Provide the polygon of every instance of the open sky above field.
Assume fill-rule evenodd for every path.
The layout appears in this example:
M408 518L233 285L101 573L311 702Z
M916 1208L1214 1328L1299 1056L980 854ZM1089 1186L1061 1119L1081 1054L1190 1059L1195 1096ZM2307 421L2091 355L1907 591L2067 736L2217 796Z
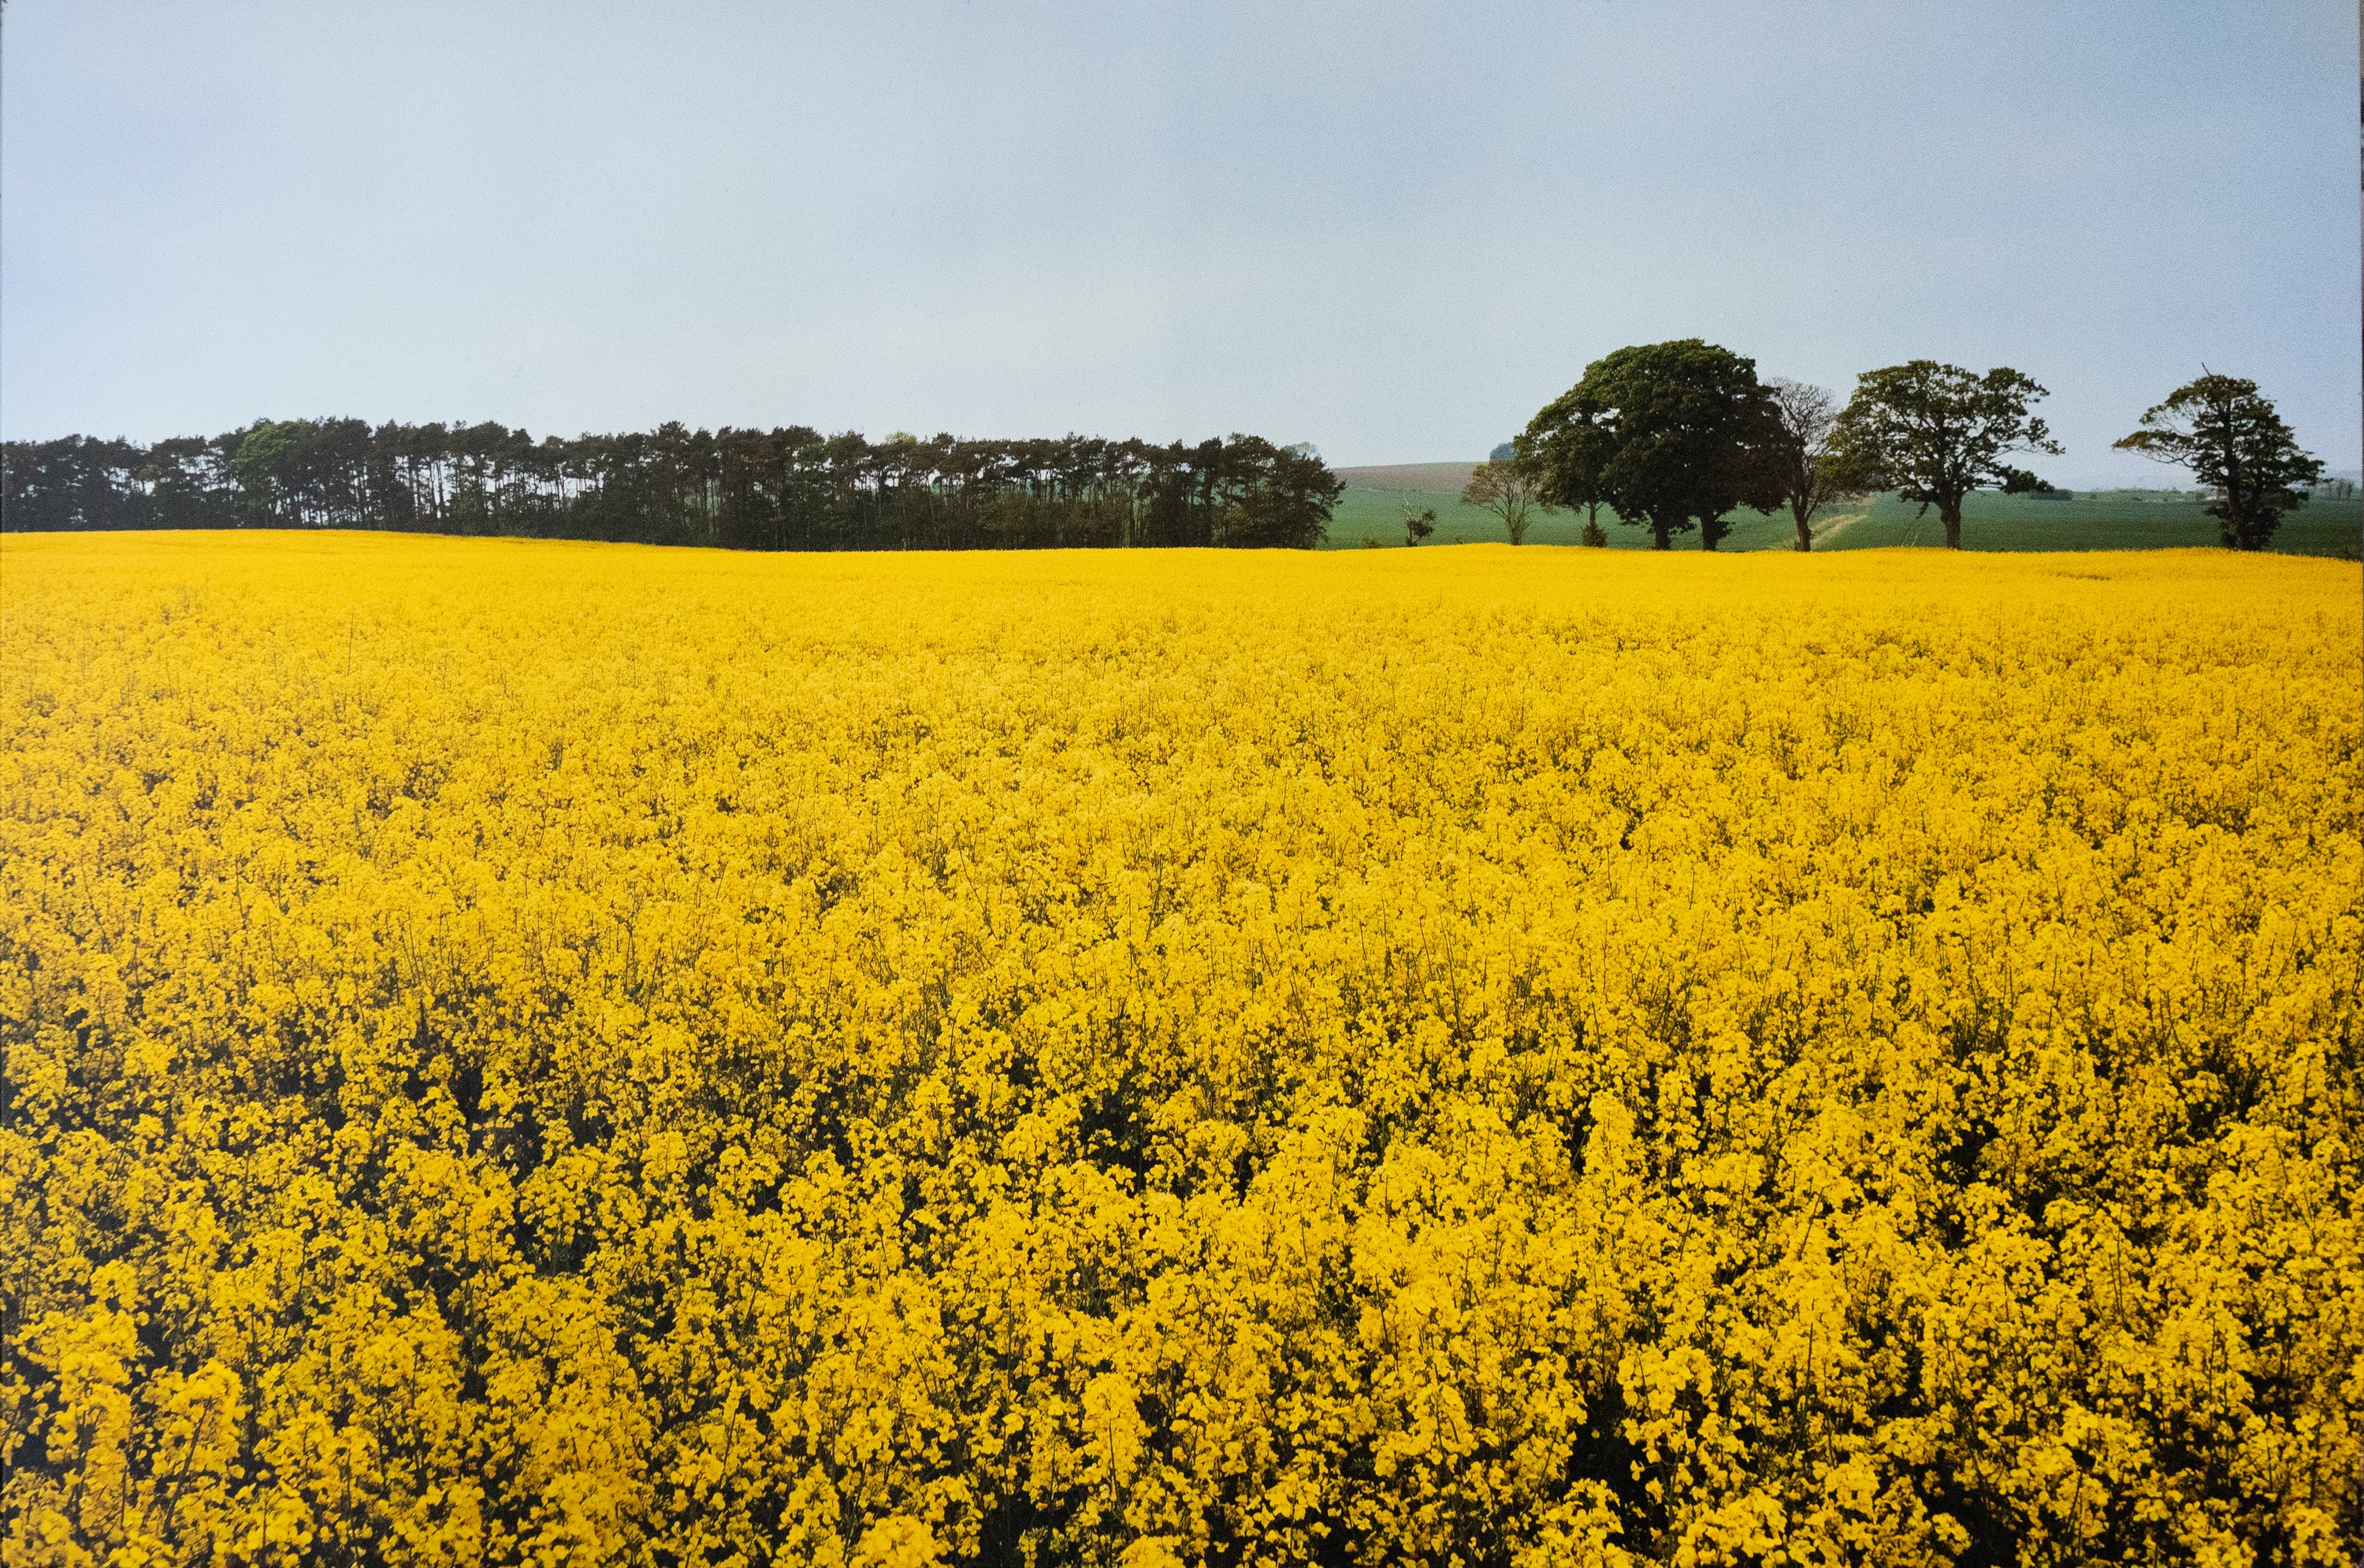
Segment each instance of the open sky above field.
M262 416L494 420L543 433L688 423L1195 439L1234 429L1316 443L1333 463L1478 457L1611 348L1695 333L1843 391L1860 370L1922 355L2035 374L2068 451L2046 471L2069 485L2175 481L2107 444L2200 366L2255 377L2334 468L2359 464L2356 17L2347 1L1756 5L1693 3L1434 6L413 5L386 7L17 0L0 42L0 428L9 439L216 432Z

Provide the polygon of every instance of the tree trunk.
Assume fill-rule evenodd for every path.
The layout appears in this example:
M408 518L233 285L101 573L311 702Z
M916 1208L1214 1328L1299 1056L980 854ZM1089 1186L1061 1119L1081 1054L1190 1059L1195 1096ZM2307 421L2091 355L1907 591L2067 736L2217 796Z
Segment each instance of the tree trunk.
M1946 548L1958 550L1961 547L1961 529L1962 502L1958 496L1949 502L1941 500L1939 504L1939 511L1946 536Z
M1812 547L1811 514L1802 508L1792 506L1797 536L1794 549L1799 552L1811 552Z
M1654 549L1662 551L1671 550L1669 528L1667 525L1654 520L1653 525L1654 541Z

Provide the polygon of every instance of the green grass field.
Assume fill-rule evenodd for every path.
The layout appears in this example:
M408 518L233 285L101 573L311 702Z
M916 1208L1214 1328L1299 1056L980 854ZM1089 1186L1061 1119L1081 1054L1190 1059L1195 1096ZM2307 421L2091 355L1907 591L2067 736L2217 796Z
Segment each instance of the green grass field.
M2042 501L1987 493L1974 494L1966 503L1962 542L1967 550L2119 550L2214 545L2219 542L2217 521L2204 514L2204 501L2188 493L2122 491L2080 494L2067 501ZM1468 465L1421 464L1391 469L1342 469L1349 485L1333 514L1328 548L1356 548L1369 538L1390 549L1404 545L1402 505L1435 507L1439 525L1429 544L1504 541L1507 532L1490 514L1461 505L1454 481ZM1943 530L1933 508L1924 515L1891 495L1833 510L1817 520L1817 550L1943 544ZM2358 560L2364 501L2314 501L2287 517L2273 547L2277 551ZM1795 534L1786 511L1768 517L1743 510L1720 548L1728 551L1790 548ZM1561 512L1538 516L1527 537L1530 544L1577 545L1583 518ZM1652 539L1645 528L1618 526L1606 507L1600 515L1613 549L1648 549ZM1677 538L1676 548L1699 549L1695 533Z

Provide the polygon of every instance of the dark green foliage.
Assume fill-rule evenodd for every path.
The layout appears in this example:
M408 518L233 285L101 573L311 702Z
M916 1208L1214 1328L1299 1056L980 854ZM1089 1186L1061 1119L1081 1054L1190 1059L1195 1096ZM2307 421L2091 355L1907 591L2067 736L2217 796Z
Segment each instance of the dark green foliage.
M217 438L164 440L152 447L79 437L0 448L0 523L12 531L253 527L328 528L595 539L769 550L852 550L1173 546L1306 549L1321 543L1342 484L1314 452L1239 434L1185 446L1076 437L1029 440L826 437L810 428L691 430L676 421L651 432L539 440L496 424L372 427L358 419L264 421Z
M2043 483L2002 461L2015 452L2060 453L2044 422L2027 410L2046 390L2010 366L1980 373L1929 360L1917 360L1863 373L1834 431L1832 449L1855 481L1865 488L1894 491L1924 507L1935 505L1944 526L1946 548L1960 549L1963 496L1988 484L2019 494Z
M2137 430L2113 444L2184 467L2218 493L2207 513L2220 520L2223 542L2228 549L2260 550L2272 539L2286 513L2304 504L2322 473L2322 462L2298 447L2289 428L2253 381L2205 373L2144 413Z
M1539 412L1518 441L1521 457L1533 463L1545 501L1588 513L1608 504L1623 522L1651 527L1656 549L1669 549L1672 534L1700 529L1703 549L1713 550L1729 529L1724 516L1740 506L1768 512L1783 499L1761 454L1771 435L1772 412L1751 360L1695 339L1622 348L1588 366L1580 383Z
M2220 522L2205 513L2209 496L2197 491L2056 491L2013 495L1991 488L1970 493L1964 500L1965 550L1980 551L2080 551L2215 547ZM1474 542L1507 542L1500 518L1459 502L1457 492L1444 489L1355 488L1351 480L1333 517L1330 543L1340 548L1395 538L1403 500L1438 508L1440 537L1462 532ZM1890 492L1845 498L1822 510L1813 520L1813 551L1942 545L1943 532L1935 516ZM2326 480L2305 506L2287 517L2267 550L2354 560L2358 557L2359 502L2335 497ZM1718 550L1795 550L1794 525L1787 507L1767 517L1745 509L1733 514ZM1535 518L1525 540L1529 546L1574 547L1588 543L1586 514L1557 511ZM1597 525L1610 549L1649 549L1652 541L1644 530L1615 528L1613 513L1604 511Z
M5 502L0 504L0 518L10 528L35 526L16 521L20 517L61 519L54 528L105 529L144 527L143 510L138 504L140 475L151 468L149 452L128 441L72 436L39 445L6 443Z

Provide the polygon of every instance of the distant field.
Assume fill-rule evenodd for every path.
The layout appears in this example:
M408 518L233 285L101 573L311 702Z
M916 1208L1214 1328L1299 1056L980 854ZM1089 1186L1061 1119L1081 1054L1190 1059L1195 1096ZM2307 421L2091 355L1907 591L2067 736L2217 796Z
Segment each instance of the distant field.
M1384 491L1414 490L1457 495L1465 487L1476 465L1473 462L1405 464L1358 468L1339 468L1333 471L1346 483L1350 490L1366 488Z
M2213 545L2218 527L2197 497L2156 492L2100 492L2060 502L1977 493L1965 504L1965 549L1990 550L2124 550ZM1439 523L1431 544L1502 542L1507 534L1492 515L1459 503L1459 491L1473 465L1465 462L1339 469L1348 487L1333 513L1328 548L1358 548L1368 536L1386 547L1403 545L1402 506L1434 506ZM1818 550L1942 544L1944 533L1933 509L1925 515L1892 495L1881 495L1869 504L1834 509L1818 522ZM2318 501L2290 517L2275 544L2280 552L2358 559L2364 503ZM1790 548L1794 534L1786 511L1768 517L1743 511L1721 548L1728 551ZM1540 516L1527 536L1529 543L1576 545L1583 518L1563 512ZM1652 539L1645 528L1616 526L1606 507L1601 515L1613 549L1648 549ZM1678 540L1678 548L1698 549L1697 533Z

